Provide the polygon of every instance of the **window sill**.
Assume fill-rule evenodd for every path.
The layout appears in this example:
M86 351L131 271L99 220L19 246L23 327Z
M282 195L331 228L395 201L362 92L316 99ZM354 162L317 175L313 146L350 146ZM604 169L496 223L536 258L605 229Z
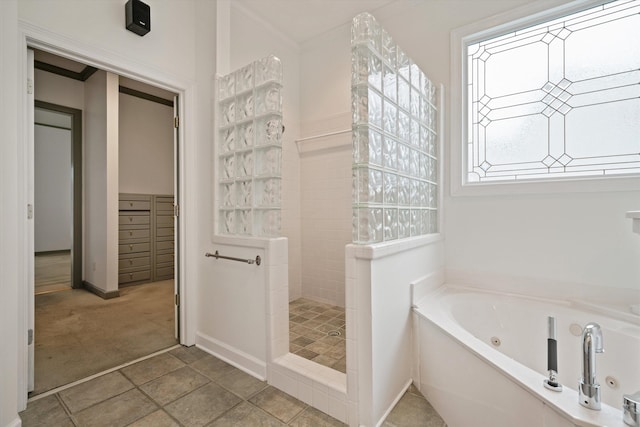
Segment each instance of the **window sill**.
M576 193L616 192L631 191L640 191L640 176L612 176L604 178L600 177L554 180L545 180L509 182L492 182L464 184L452 182L451 193L452 197L463 196L482 196L526 194L543 194Z

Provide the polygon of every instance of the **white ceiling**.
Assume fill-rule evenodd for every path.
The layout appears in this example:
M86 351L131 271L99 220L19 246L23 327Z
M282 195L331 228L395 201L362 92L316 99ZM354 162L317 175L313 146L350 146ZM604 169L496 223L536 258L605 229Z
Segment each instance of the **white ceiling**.
M232 4L245 8L271 25L293 41L299 44L309 40L319 35L349 22L358 14L362 12L372 12L377 9L399 0L233 0Z

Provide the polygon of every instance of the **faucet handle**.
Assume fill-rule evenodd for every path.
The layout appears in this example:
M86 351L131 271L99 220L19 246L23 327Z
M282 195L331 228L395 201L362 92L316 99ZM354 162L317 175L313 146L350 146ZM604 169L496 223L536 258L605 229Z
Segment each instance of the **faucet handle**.
M623 396L623 419L625 423L630 426L636 427L640 427L640 391L639 391L632 395L627 395L627 394Z

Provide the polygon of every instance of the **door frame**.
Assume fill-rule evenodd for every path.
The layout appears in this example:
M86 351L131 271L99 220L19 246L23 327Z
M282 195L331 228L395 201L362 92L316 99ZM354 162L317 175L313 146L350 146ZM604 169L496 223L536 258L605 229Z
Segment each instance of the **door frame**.
M82 281L83 251L82 242L83 218L82 214L83 210L83 200L82 196L83 185L82 180L83 174L82 151L83 143L82 138L83 134L82 127L82 110L42 101L34 100L34 107L71 115L72 119L71 131L72 135L71 165L72 171L72 242L71 261L72 265L71 280L71 287L75 289L82 287Z
M20 81L28 82L29 75L28 71L27 50L33 48L71 59L107 71L177 93L181 115L178 131L179 169L177 202L180 206L180 217L177 223L176 250L180 255L174 278L180 294L179 314L178 318L180 343L188 346L196 343L196 312L197 260L188 257L188 246L197 253L197 225L195 221L196 197L187 200L185 191L189 183L191 188L197 187L198 173L195 167L197 156L195 145L195 120L189 121L185 117L195 115L196 83L190 80L184 80L160 71L155 67L129 60L125 57L45 29L24 21L18 21L19 39ZM32 169L29 164L29 138L33 131L33 119L28 112L28 89L19 93L19 155L21 159L19 170L20 203L25 213L19 232L22 237L20 257L26 260L31 256L29 248L33 248L33 238L28 231L33 221L27 217L27 206L33 204L32 195L28 190ZM24 335L24 345L18 348L18 407L22 410L27 408L29 369L28 356L30 347L27 342L28 330L33 327L33 317L29 314L33 307L33 294L28 292L29 287L33 288L33 271L27 265L19 272L20 282L28 285L19 287L18 320L18 333ZM187 236L191 236L192 243L187 246ZM193 283L188 288L186 283Z

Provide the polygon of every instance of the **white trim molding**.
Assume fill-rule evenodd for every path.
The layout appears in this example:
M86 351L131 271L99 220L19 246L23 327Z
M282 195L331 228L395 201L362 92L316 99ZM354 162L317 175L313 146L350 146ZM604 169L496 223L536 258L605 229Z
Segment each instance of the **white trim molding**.
M195 101L197 94L195 81L168 74L145 63L133 61L114 52L105 50L45 29L28 22L20 20L18 24L20 49L19 58L23 63L20 67L20 81L26 81L26 47L36 48L129 78L177 93L179 97L181 116L179 134L180 165L179 194L180 216L178 246L180 255L178 269L181 300L180 320L180 343L187 345L195 344L196 339L197 275L198 267L195 255L199 233L196 219L197 197L187 197L187 188L191 188L198 180L195 164L197 160L196 131L197 127ZM19 297L18 312L20 321L18 327L20 336L27 336L27 320L29 301L34 296L23 293ZM18 374L19 384L18 397L20 408L26 407L27 393L27 369L21 365ZM20 113L21 140L26 139L28 123L22 107ZM27 171L20 171L20 189L28 180ZM26 361L27 350L26 346L18 349L19 358ZM26 91L19 95L20 107L26 106ZM21 148L20 159L28 154ZM21 283L26 281L26 277L20 277ZM19 147L26 147L27 143L21 143ZM29 256L25 252L20 257ZM187 283L191 283L187 293ZM187 245L187 237L191 243ZM21 200L27 196L21 195Z

